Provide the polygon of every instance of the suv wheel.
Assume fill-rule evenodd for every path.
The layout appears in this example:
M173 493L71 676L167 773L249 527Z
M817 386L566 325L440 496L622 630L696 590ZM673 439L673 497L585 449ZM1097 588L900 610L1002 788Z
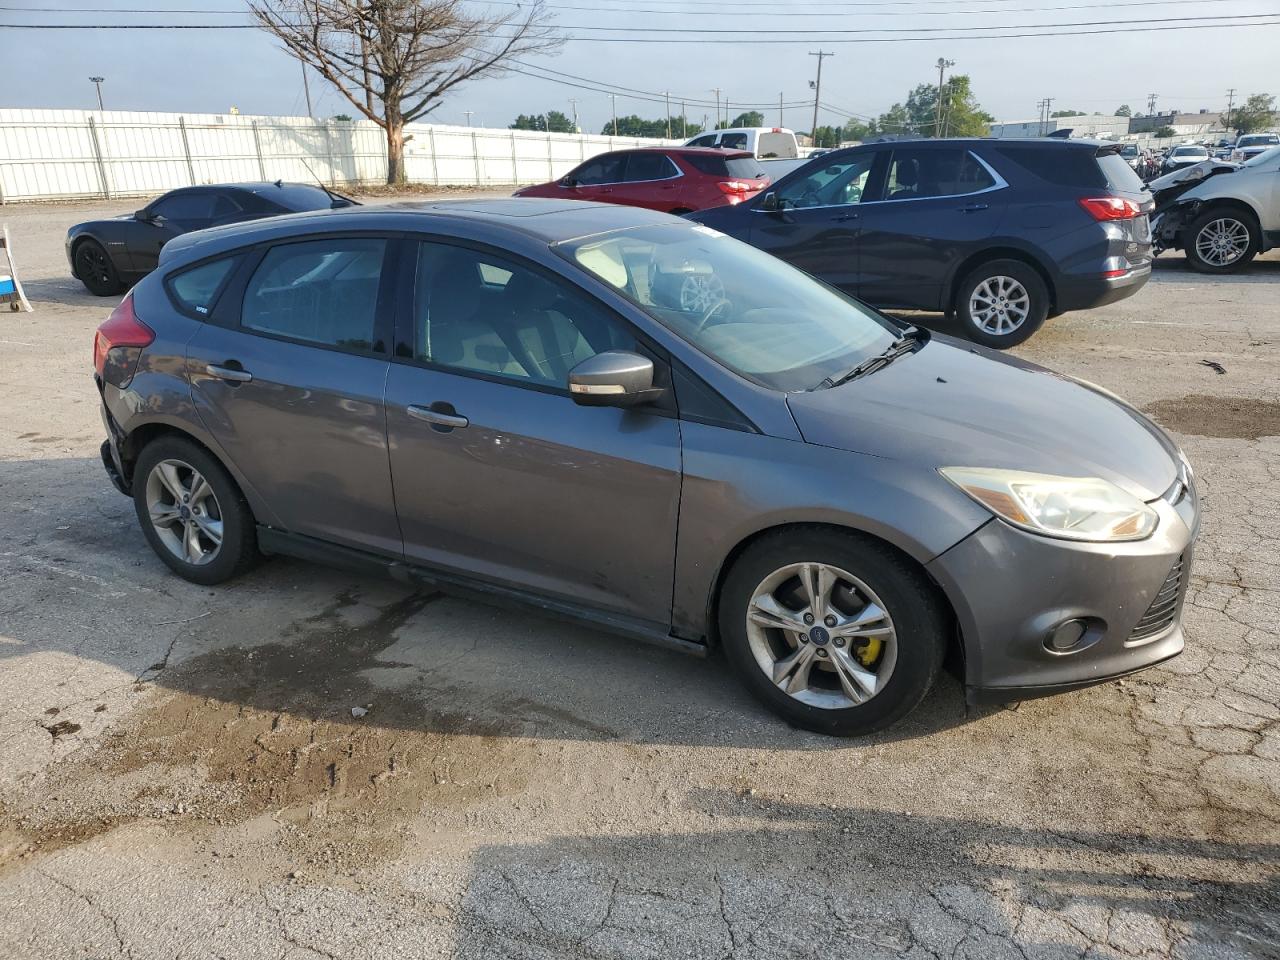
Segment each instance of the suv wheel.
M1256 228L1247 215L1232 209L1220 209L1207 211L1191 223L1185 234L1184 249L1188 263L1195 270L1206 273L1228 273L1241 269L1253 259L1260 247L1260 239Z
M966 276L959 285L954 305L954 313L963 325L965 336L979 343L997 349L1006 349L1023 342L1038 330L1048 315L1050 298L1047 287L1037 271L1026 264L1015 260L994 260L981 265Z
M177 574L193 582L209 585L223 582L248 569L258 557L254 519L246 501L228 473L210 454L192 442L178 437L162 437L145 446L133 470L133 491L136 512L146 538L159 557Z
M121 292L123 287L113 263L103 247L93 239L79 241L74 254L76 275L90 292L97 296L110 296Z
M830 531L768 536L749 547L733 565L722 591L718 614L725 653L738 676L760 701L794 725L822 733L844 736L864 735L892 724L916 707L931 687L940 668L945 648L946 622L931 585L909 563L888 548L855 535Z

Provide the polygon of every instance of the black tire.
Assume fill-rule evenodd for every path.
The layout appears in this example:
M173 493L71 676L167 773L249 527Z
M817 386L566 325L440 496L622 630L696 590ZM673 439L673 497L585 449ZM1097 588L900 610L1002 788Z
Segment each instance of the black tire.
M96 296L110 296L120 293L124 288L112 260L105 250L95 239L84 239L77 243L74 250L75 273L88 290Z
M957 288L953 309L954 316L960 321L962 334L973 341L995 349L1007 349L1026 341L1040 328L1049 314L1051 300L1048 289L1041 275L1032 267L1020 261L1009 259L997 259L983 263L966 275ZM975 318L971 306L976 291L986 283L994 285L999 282L998 278L1008 278L1021 287L1027 298L1026 315L1012 331L997 333L984 328L980 318Z
M1228 274L1241 270L1251 262L1260 250L1261 244L1260 231L1253 217L1237 208L1220 206L1204 212L1188 226L1182 235L1182 244L1188 264L1196 271L1209 274ZM1247 233L1247 243L1243 253L1224 263L1214 263L1205 259L1201 251L1202 243L1212 243L1211 238L1204 234L1210 230L1239 232Z
M749 546L735 561L722 587L718 610L720 637L727 659L743 684L766 706L796 727L836 736L860 736L890 726L915 709L934 684L943 662L948 636L948 617L934 587L916 566L884 544L851 532L817 529L800 532L786 531L764 537ZM896 662L882 689L860 704L839 709L804 704L776 686L754 655L746 623L754 592L775 570L797 563L819 563L834 566L860 579L880 600L891 618L896 635Z
M135 464L132 474L132 486L135 509L145 537L158 556L178 575L192 582L208 585L224 582L246 571L259 560L255 521L248 504L231 476L215 458L196 443L180 437L161 436L144 447ZM212 489L216 514L210 514L210 518L222 521L222 540L212 558L202 563L190 562L176 555L152 522L148 505L150 480L155 467L165 461L173 461L187 465L201 475Z

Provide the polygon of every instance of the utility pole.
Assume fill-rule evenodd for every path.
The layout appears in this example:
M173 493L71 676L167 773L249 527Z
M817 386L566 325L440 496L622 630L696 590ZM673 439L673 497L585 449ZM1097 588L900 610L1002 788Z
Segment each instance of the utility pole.
M779 98L779 120L778 122L780 127L785 127L783 116L784 118L783 101L783 93L780 91Z
M1235 88L1230 88L1228 91L1228 102L1226 114L1226 119L1224 123L1224 129L1228 130L1231 128L1230 124L1232 108L1233 108Z
M616 115L616 94L610 94L612 106L612 136L616 137L618 134Z
M687 139L687 125L686 106L683 100L681 102L681 117L682 139Z
M730 124L730 114L729 101L726 95L724 107L724 123L726 128L728 128Z
M666 137L668 140L672 139L670 104L669 91L664 91L664 96L666 108L667 121L666 124Z
M579 133L580 131L577 112L577 98L570 98L569 100L572 110L574 132Z
M304 91L307 109L308 117L312 118L314 117L311 99L309 89L309 85L306 67L306 63L300 59L300 63L302 70L302 75L304 86Z
M1052 119L1050 115L1051 108L1054 98L1045 98L1044 105L1044 132L1046 135L1049 131L1050 124Z
M818 63L816 80L813 86L815 91L813 117L810 136L814 146L818 146L817 141L816 134L820 96L821 72L823 58L830 56L834 56L834 52L827 52L819 51L817 52L810 52L809 55L818 57Z
M472 127L471 118L474 111L466 110L462 112L464 112L466 119L466 123L467 127Z
M1154 93L1150 93L1148 96L1148 116L1156 116L1155 111L1158 98L1158 94Z
M940 57L937 61L936 65L939 71L939 76L935 112L934 137L939 138L943 136L943 128L942 124L943 112L942 108L943 100L943 93L944 71L955 65L954 61Z
M720 100L721 88L713 88L716 98L716 126L718 127L720 120Z
M103 100L101 90L101 84L104 82L105 78L100 76L94 76L89 78L91 82L95 84L99 106L99 111L104 112Z

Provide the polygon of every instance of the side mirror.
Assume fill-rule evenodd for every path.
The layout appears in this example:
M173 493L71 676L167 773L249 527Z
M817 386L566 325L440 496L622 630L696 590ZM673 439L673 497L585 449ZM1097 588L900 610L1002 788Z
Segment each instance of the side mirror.
M141 222L152 222L153 217L146 209L142 209L135 212L134 219Z
M569 372L568 379L569 389L574 400L578 405L628 407L652 401L662 394L662 389L653 387L654 367L652 360L632 352L614 350L603 352L582 361Z
M578 182L570 176L565 175L559 182L562 187L571 188L578 186Z
M774 191L769 191L763 197L761 203L761 209L766 212L778 212L781 208L781 204L778 197Z

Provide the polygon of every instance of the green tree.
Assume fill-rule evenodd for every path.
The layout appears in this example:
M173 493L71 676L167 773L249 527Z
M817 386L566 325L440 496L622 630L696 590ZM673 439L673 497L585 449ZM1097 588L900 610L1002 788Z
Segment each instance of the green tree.
M1232 125L1240 135L1265 130L1275 124L1277 111L1275 97L1267 94L1254 94L1232 113Z
M764 114L759 111L748 111L740 114L728 123L728 127L734 128L751 127L761 127L765 125L765 121Z
M659 119L647 120L635 115L617 117L617 130L615 131L612 119L606 123L600 132L604 135L655 138L667 138L667 120L665 116ZM682 129L681 122L682 118L674 116L671 119L671 132L674 139L682 136L691 137L700 132L702 127L689 123Z
M1050 118L1059 118L1076 116L1080 116L1084 115L1082 111L1072 110L1058 110L1060 111L1055 111L1050 114Z
M1176 131L1172 126L1164 125L1153 131L1153 136L1158 139L1170 138L1177 135Z
M1130 106L1127 104L1123 104L1114 112L1114 116L1121 117L1128 117L1132 116L1132 112Z
M910 91L905 104L896 103L877 121L879 130L884 133L915 132L930 136L984 136L995 118L981 109L972 91L970 77L958 73L949 78L943 86L942 111L942 123L938 125L938 87L934 84L923 82Z
M526 130L545 130L545 118L539 115L529 115L519 114L513 123L509 124L509 129Z

